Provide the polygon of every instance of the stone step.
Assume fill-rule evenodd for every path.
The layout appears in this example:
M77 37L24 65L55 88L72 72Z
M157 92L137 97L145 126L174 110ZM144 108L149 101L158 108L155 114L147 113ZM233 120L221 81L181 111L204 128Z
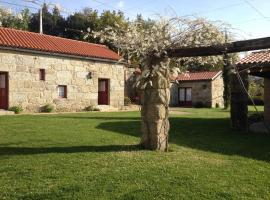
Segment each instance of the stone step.
M13 111L1 110L0 108L0 116L3 115L14 115L15 113Z

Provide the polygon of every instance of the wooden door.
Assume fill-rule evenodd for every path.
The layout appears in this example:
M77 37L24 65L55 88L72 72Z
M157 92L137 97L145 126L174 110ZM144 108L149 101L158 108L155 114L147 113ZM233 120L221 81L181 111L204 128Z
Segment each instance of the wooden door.
M184 106L188 107L192 106L192 88L179 88L179 104L180 106Z
M98 84L98 104L101 105L109 105L109 80L107 79L99 79Z
M0 72L0 109L8 109L8 73L4 72Z

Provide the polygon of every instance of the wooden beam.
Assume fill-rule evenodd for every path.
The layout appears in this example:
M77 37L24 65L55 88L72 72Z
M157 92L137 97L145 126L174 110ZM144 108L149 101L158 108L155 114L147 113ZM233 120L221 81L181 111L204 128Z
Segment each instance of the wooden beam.
M170 49L169 48L168 53L170 57L191 57L206 56L210 56L221 55L225 53L234 53L248 51L266 49L270 48L270 37L265 37L267 38L262 38L247 40L233 42L221 44L219 45L208 46L189 48L186 47L182 48Z

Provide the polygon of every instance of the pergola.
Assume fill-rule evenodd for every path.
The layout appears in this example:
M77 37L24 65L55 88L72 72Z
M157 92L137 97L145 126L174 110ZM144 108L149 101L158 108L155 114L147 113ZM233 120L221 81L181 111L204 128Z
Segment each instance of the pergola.
M236 65L240 72L248 70L248 74L250 75L264 78L264 104L265 102L264 109L264 118L267 123L270 124L270 50L266 50L264 51L254 52L240 60Z
M268 61L262 60L257 63L241 63L235 68L237 72L242 70L242 73L232 73L232 67L226 62L224 64L224 71L227 71L227 75L231 73L231 115L232 127L236 129L241 130L248 131L248 94L242 88L248 88L248 72L256 76L265 77L265 120L270 121L270 66L270 57ZM248 51L261 50L270 48L270 36L265 38L246 40L226 43L218 45L206 46L191 48L183 47L185 48L168 49L168 53L170 57L190 57L207 56L224 55L224 61L226 61L229 53L234 53Z

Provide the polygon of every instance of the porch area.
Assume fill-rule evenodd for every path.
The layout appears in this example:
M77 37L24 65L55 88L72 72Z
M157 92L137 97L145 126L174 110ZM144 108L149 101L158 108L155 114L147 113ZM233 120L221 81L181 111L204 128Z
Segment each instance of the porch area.
M264 122L260 122L255 124L251 124L249 128L252 132L262 132L264 133L269 132L270 126L270 50L266 50L268 51L264 51L254 52L249 55L238 62L236 66L241 76L241 73L245 73L252 76L259 77L264 79L264 112L263 116ZM264 127L268 125L268 128Z

